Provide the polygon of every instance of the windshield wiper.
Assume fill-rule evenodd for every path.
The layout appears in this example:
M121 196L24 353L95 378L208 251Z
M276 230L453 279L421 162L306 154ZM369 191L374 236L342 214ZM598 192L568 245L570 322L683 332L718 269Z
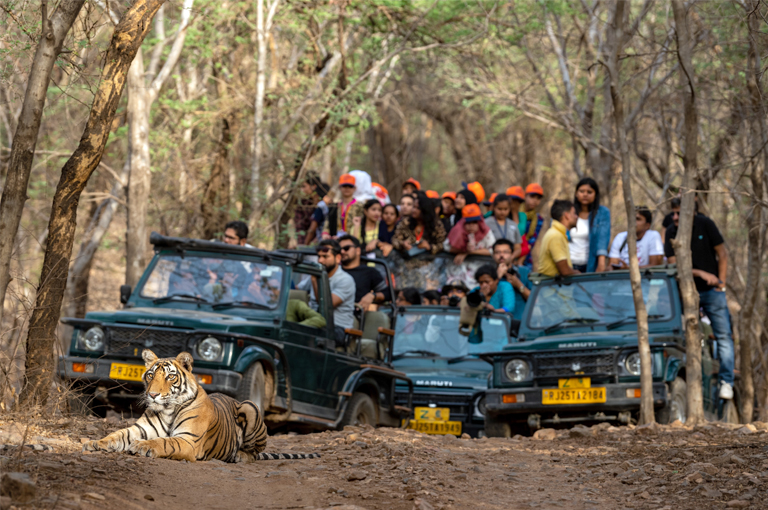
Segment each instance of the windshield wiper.
M597 319L589 318L568 318L549 326L544 329L544 333L548 333L562 326L570 323L575 324L591 324L599 322Z
M460 356L449 359L447 361L448 364L452 364L468 360L478 360L479 358L475 355L468 354L466 355Z
M431 351L425 350L407 350L392 357L393 361L404 357L409 354L416 354L424 356L436 357L440 357L440 354Z
M272 307L258 303L250 301L232 301L228 302L224 302L215 304L211 307L214 309L226 308L231 307L240 307L258 309L267 310L271 310Z
M193 300L199 303L208 303L208 301L198 296L190 294L179 293L181 294L173 294L163 297L154 299L153 302L155 304L159 304L167 302L175 299L176 298L180 298Z
M637 320L637 317L633 315L634 316L628 316L616 321L610 323L606 325L606 329L610 330L620 326L628 322L635 321ZM648 314L647 318L650 320L663 318L665 316L662 314Z

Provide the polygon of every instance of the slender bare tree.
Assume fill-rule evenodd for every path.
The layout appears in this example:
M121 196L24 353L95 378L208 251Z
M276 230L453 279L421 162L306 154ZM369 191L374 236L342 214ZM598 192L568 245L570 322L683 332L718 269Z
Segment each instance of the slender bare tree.
M49 18L47 0L41 0L42 28L29 76L24 100L13 139L5 184L0 202L0 319L2 319L3 307L7 288L10 281L10 265L16 236L27 197L27 189L52 70L55 63L61 52L66 37L84 4L84 0L63 0Z
M126 12L115 28L105 59L100 81L80 143L70 158L65 164L54 196L49 224L49 233L35 306L30 321L27 339L26 380L21 396L21 402L25 405L45 404L55 370L53 350L56 340L56 331L66 284L76 225L77 208L80 196L91 175L101 160L118 104L127 80L128 70L150 27L153 18L165 0L136 0Z
M699 328L699 296L693 280L692 254L690 246L693 226L695 193L694 185L697 175L698 137L698 120L694 68L692 62L693 39L690 30L687 8L683 0L672 0L677 42L677 53L681 68L680 83L684 114L683 137L684 142L683 155L683 179L681 187L682 195L678 231L673 243L678 271L678 279L684 308L683 312L686 346L687 424L696 425L704 420L701 363L701 336Z

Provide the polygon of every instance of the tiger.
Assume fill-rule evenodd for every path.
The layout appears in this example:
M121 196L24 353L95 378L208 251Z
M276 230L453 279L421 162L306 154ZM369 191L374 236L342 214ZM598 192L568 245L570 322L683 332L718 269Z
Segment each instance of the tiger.
M144 414L130 427L116 431L99 440L87 441L83 446L83 452L103 451L114 452L125 452L153 458L165 458L192 462L216 459L230 463L248 463L261 460L320 458L318 453L298 454L266 453L267 431L261 409L251 401L239 402L228 396L218 393L208 394L197 382L192 372L193 358L188 352L182 352L175 358L159 358L150 349L143 349L142 356L146 369L142 377L145 388L141 401L146 407Z

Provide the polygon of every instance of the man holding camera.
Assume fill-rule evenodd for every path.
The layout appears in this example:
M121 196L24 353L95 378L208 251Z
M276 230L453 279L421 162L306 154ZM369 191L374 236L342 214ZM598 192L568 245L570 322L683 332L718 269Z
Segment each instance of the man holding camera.
M499 279L505 279L512 286L515 297L515 303L514 310L512 314L515 319L521 320L527 299L530 296L532 285L528 277L530 273L530 269L525 266L514 266L512 256L514 249L513 243L506 239L498 239L493 246L492 256L497 265L498 275Z

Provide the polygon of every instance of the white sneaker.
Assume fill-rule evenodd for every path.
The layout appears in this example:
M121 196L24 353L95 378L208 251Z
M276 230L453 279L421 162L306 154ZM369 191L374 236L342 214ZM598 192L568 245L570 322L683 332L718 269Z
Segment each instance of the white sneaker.
M725 382L721 382L719 393L719 397L725 400L729 400L733 399L734 395L733 390L733 386L730 384Z

